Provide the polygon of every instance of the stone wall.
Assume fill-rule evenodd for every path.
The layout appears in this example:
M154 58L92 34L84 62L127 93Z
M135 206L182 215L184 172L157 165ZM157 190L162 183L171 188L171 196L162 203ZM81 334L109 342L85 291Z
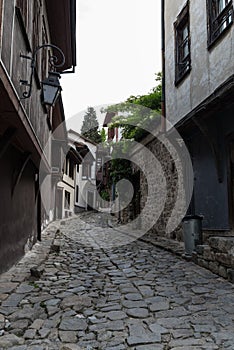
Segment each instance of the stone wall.
M166 226L171 216L175 205L175 201L178 194L178 173L174 158L165 150L165 146L156 138L149 139L144 140L144 146L155 156L162 166L163 172L167 185L167 195L163 211L156 223L149 231L152 240L159 239L168 240L176 242L183 241L183 235L182 226L181 222L175 230L167 232ZM219 275L224 278L228 279L229 281L234 282L234 237L227 236L230 232L219 232L204 231L202 245L197 246L193 254L192 260L199 265L210 270L214 273ZM139 205L142 212L146 204L149 193L147 177L144 171L137 166L142 163L141 152L138 151L138 165L136 163L132 163L132 168L133 174L140 171L140 188L138 200L141 203L136 203L134 198L132 201L121 213L121 219L122 223L131 222L134 217L134 205ZM145 158L143 163L147 164L148 173L152 172L153 163L147 161ZM157 181L155 179L155 186L159 186L160 182L158 178ZM155 207L153 205L150 209L151 213L155 212ZM147 224L148 218L146 214L145 220ZM142 229L144 229L144 221L143 225Z
M182 240L182 230L180 225L174 230L170 231L168 228L170 225L170 221L173 223L175 204L177 197L181 197L181 207L179 207L179 216L183 210L184 212L184 193L179 193L178 180L178 165L174 159L173 152L169 151L163 142L158 138L150 136L143 140L141 145L142 149L139 147L132 156L132 167L133 175L140 170L140 186L139 193L136 198L133 199L129 206L124 209L121 213L121 221L125 223L130 221L136 217L135 212L135 207L139 205L141 213L147 205L148 210L144 213L142 223L142 229L150 228L148 231L156 235L172 239ZM149 186L148 179L150 178L152 184L152 175L154 172L155 163L149 158L155 157L161 168L149 190ZM154 215L159 217L153 225L150 223L154 221ZM160 191L165 194L165 198L160 198ZM150 153L145 152L145 147L149 152Z
M159 140L155 138L145 146L153 153L160 163L162 167L166 181L167 195L164 208L156 224L152 227L151 231L157 235L161 236L165 236L169 238L180 240L182 239L182 234L181 227L179 227L175 230L171 232L166 232L166 227L169 220L172 214L178 192L178 174L175 163L171 155L164 146ZM141 204L143 208L147 199L148 194L148 190L146 177L142 173L141 180ZM155 183L155 185L159 185L159 178ZM149 168L153 166L152 164L148 164ZM152 206L152 212L155 210Z
M200 265L223 277L228 279L229 281L234 282L234 237L209 237L207 244L202 245L197 247L197 251L194 255L194 261Z

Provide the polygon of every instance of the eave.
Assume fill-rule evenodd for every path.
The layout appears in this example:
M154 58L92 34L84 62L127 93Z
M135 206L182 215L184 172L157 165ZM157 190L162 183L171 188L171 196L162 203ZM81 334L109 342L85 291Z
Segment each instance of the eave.
M50 31L51 43L59 47L63 52L65 56L66 60L65 65L61 69L62 72L68 70L74 71L76 64L76 0L46 0L46 5L49 27Z
M213 114L219 111L224 109L224 106L233 104L234 88L234 73L224 82L208 97L201 103L180 120L176 123L175 127L179 132L190 126L194 118L206 118Z

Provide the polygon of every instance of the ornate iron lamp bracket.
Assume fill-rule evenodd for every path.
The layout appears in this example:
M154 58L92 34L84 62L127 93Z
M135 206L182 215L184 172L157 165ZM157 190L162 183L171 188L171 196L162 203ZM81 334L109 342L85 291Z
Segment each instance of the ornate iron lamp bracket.
M56 68L58 68L62 67L65 63L65 57L63 52L60 48L55 45L51 44L44 44L42 45L37 47L34 52L33 51L32 57L20 54L21 59L22 58L31 60L31 72L29 82L27 81L29 80L20 80L21 84L29 87L29 90L23 92L22 99L25 99L30 97L32 93L32 82L36 65L36 57L38 52L42 49L46 48L50 48L54 49L58 51L60 55L60 59L55 55L54 54L50 56L48 60L51 67L51 70L56 71Z

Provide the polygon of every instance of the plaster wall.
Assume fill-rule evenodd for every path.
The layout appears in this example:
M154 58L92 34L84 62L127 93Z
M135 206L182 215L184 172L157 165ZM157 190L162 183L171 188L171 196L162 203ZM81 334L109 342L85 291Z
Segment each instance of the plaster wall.
M66 174L64 174L63 177L63 181L66 182L69 186L74 188L74 179L73 179Z
M73 187L68 184L64 182L58 182L58 187L59 187L63 189L62 204L62 218L64 218L70 213L74 213L74 187ZM65 208L65 191L69 192L70 194L70 208L68 209Z
M209 96L224 82L234 73L234 26L231 27L220 40L216 42L212 48L208 50L207 45L207 19L206 0L190 0L190 26L191 48L191 71L180 84L176 87L174 83L175 79L175 50L174 23L186 3L184 0L178 0L173 2L170 0L165 0L165 60L166 72L165 76L166 84L166 101L167 117L170 122L174 125Z
M87 208L87 191L94 192L94 203L96 203L96 180L95 178L89 179L83 179L82 174L82 164L80 164L79 167L79 173L77 173L76 180L76 184L79 188L79 196L77 205L82 208ZM92 166L92 170L93 169L95 169L93 164ZM91 169L91 173L93 173L93 172Z

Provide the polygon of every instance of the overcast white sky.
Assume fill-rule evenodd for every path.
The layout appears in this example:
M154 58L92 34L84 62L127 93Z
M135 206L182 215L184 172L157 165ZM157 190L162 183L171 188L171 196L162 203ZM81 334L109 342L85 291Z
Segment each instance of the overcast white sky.
M160 8L161 0L77 0L77 65L75 74L64 75L62 78L63 96L66 118L69 118L82 111L86 110L88 106L94 107L99 105L116 103L127 100L128 96L148 93L155 85L155 73L161 70L161 47Z

